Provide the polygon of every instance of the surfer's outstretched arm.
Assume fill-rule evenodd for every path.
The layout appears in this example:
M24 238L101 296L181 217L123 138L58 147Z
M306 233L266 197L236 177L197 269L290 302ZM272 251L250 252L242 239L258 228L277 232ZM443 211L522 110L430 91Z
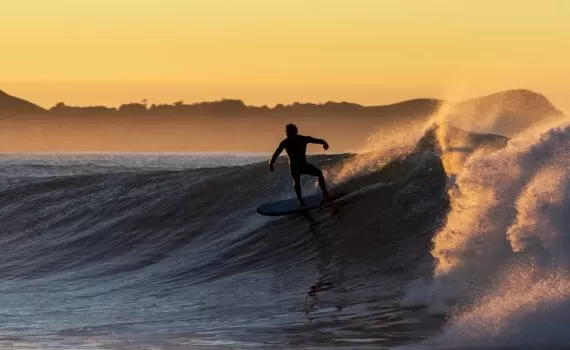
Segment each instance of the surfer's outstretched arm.
M317 144L321 144L326 151L329 147L328 143L324 140L323 139L319 139L308 136L307 138L307 142Z
M274 170L273 165L283 150L284 149L283 142L281 142L275 151L271 158L269 162L269 170L272 171Z

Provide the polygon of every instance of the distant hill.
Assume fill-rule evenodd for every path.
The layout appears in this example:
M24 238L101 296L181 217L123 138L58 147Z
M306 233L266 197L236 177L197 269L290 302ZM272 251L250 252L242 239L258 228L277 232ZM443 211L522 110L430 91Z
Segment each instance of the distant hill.
M186 104L179 102L168 104L146 106L141 103L132 103L124 104L117 108L111 108L103 106L79 107L70 106L60 103L49 109L50 114L91 114L113 113L147 115L205 115L223 117L234 117L246 115L251 116L267 115L278 116L296 115L317 116L365 116L382 117L382 120L389 120L394 117L412 119L425 117L436 111L441 101L434 99L415 99L389 105L373 106L363 106L358 104L346 102L328 102L319 104L311 103L301 103L297 102L287 105L279 104L272 108L265 106L249 106L244 104L242 100L225 99L217 101Z
M448 107L447 114L449 122L464 129L476 132L489 133L511 136L518 132L538 123L561 117L563 113L556 109L553 105L545 96L526 90L508 90L477 98L467 100Z
M389 105L367 106L346 102L306 103L281 104L273 107L263 106L248 106L240 100L231 99L187 104L180 101L173 104L151 105L144 103L126 103L117 108L104 106L76 107L60 103L47 110L29 102L4 93L0 93L0 151L208 151L219 150L272 152L284 135L284 125L291 122L298 125L300 133L326 139L331 145L331 152L350 152L391 142L400 138L404 139L414 131L424 127L428 121L448 127L446 145L447 151L459 155L483 144L490 146L490 142L473 138L453 128L484 134L495 134L509 137L529 127L562 115L544 96L527 90L510 90L453 104L442 100L425 98L409 100ZM315 146L312 151L320 150Z
M75 107L59 103L47 111L32 103L0 91L0 114L13 116L47 112L51 116L63 115L80 117L105 115L118 117L122 115L153 116L175 115L190 116L195 115L226 118L233 121L242 117L270 117L274 120L302 119L322 122L323 120L340 122L349 118L358 118L369 127L374 127L377 122L392 124L415 122L424 122L438 111L447 117L448 122L464 129L477 132L510 135L539 122L552 118L559 117L562 113L556 109L548 99L542 95L526 90L509 90L452 104L438 99L414 99L388 105L366 106L348 102L304 103L295 103L288 105L279 104L274 107L245 105L241 100L224 99L219 101L185 104L181 101L171 104L154 105L149 106L139 103L126 103L117 108L101 106Z
M39 106L27 101L10 95L1 90L0 91L0 115L4 115L8 114L12 115L17 114L26 114L41 113L47 111Z

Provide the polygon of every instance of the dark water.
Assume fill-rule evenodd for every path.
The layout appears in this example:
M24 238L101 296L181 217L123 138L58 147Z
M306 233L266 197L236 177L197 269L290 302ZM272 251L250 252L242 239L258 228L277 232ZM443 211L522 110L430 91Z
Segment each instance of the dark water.
M452 335L452 347L470 346L472 330L464 326L477 323L476 311L433 312L430 302L410 301L430 288L413 285L424 279L434 282L434 257L438 258L438 238L453 219L454 208L448 191L450 174L446 173L441 156L424 143L380 165L336 181L336 190L352 192L329 207L316 210L311 215L270 218L259 216L255 210L260 203L293 195L285 164L280 160L277 173L267 173L265 158L256 156L107 156L6 156L0 185L2 229L0 240L0 347L7 349L291 349L380 349L421 344ZM351 155L315 156L311 160L324 168L330 180L354 159ZM562 303L568 303L563 279L557 279ZM305 192L317 191L314 180L306 178ZM492 333L481 332L483 339L494 339ZM568 318L557 319L564 325Z

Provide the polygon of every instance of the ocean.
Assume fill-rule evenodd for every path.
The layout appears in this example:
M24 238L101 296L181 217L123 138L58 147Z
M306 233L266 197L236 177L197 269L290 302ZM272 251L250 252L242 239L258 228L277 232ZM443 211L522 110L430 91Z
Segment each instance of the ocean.
M258 204L294 196L285 158L279 159L274 173L267 172L267 154L7 154L0 156L0 248L0 349L452 349L545 349L570 347L570 228L566 209L570 208L570 126L560 125L519 135L507 141L493 137L469 137L470 149L437 145L443 136L439 128L428 130L417 138L409 137L397 151L378 150L360 154L313 155L308 159L322 168L332 189L350 193L329 206L304 215L267 218L256 213ZM314 178L304 177L303 190L307 194L319 191ZM453 152L466 152L458 165ZM445 131L445 138L457 131Z

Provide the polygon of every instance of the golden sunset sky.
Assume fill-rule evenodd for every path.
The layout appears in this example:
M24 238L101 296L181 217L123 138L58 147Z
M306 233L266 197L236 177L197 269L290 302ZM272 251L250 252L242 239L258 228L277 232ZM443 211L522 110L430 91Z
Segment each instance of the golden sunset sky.
M570 0L524 1L520 0L172 0L21 0L3 2L0 6L0 89L49 108L60 100L72 105L113 105L146 99L151 103L191 102L224 98L239 98L253 105L300 102L350 101L365 104L384 104L417 97L466 98L513 88L526 88L544 94L560 108L566 108L570 97Z

